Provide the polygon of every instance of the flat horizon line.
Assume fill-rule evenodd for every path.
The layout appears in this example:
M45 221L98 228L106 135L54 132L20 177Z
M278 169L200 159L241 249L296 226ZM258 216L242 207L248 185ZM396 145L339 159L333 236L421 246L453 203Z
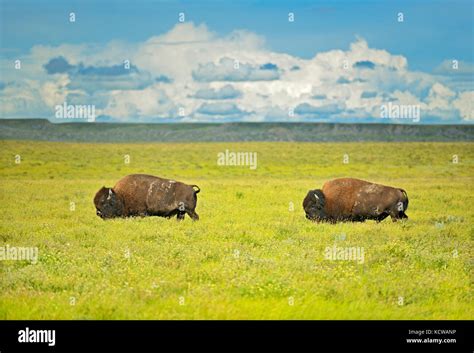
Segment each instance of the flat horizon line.
M0 126L2 121L38 121L47 122L53 125L60 125L69 124L80 125L84 124L105 125L219 125L256 124L266 125L264 124L289 125L313 125L317 124L324 125L373 125L396 126L474 126L474 122L440 122L418 123L392 122L373 122L369 121L363 122L347 122L309 121L225 121L221 122L201 121L154 121L146 122L116 121L71 121L55 122L45 118L0 118Z

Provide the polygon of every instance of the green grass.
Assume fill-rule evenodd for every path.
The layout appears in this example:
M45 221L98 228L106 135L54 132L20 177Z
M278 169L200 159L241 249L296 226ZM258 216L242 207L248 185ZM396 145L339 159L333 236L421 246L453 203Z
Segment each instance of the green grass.
M0 319L473 319L472 295L474 143L288 143L94 144L0 141L0 245L39 247L39 259L35 265L25 261L0 261ZM301 204L308 189L321 187L325 180L344 176L357 177L406 189L409 196L408 221L393 223L388 219L380 223L313 224L305 219ZM103 221L96 216L92 198L102 185L112 186L119 178L131 173L147 173L200 185L197 210L202 220L178 222L157 217ZM217 153L225 150L258 152L258 169L217 166ZM344 247L364 247L364 264L353 261L331 261L324 258L324 249L335 244ZM349 164L342 164L343 154L349 154ZM459 164L452 164L452 155L459 155ZM124 154L130 155L131 163L124 165ZM21 155L21 164L15 164L15 155ZM70 211L70 202L75 202L75 211Z

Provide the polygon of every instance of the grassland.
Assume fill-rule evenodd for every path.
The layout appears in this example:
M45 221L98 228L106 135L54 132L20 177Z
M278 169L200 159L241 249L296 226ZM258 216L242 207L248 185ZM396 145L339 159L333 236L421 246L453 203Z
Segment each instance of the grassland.
M0 141L0 246L39 247L39 259L35 265L25 261L0 261L0 319L473 319L472 270L474 222L474 143L198 143L106 144ZM380 223L313 224L305 219L301 203L308 189L319 187L329 178L351 176L404 188L409 194L409 221L393 223L388 219ZM199 222L169 220L161 218L122 219L103 221L96 216L92 198L101 185L111 186L121 177L130 173L148 173L200 185L202 191L198 196ZM217 166L217 153L225 150L258 152L258 169ZM345 247L364 247L365 262L326 260L324 249L335 244ZM349 155L349 164L342 163L344 154ZM124 164L124 155L130 155L130 164ZM21 163L15 164L15 155L21 156ZM453 155L458 155L459 163L453 163Z

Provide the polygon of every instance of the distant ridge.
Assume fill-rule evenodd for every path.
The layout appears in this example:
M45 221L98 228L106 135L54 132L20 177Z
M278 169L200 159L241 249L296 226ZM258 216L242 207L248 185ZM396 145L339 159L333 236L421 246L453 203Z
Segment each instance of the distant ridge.
M84 142L201 142L250 141L298 141L313 142L374 141L474 141L474 125L452 125L376 124L309 123L174 123L161 124L89 123L67 123L55 124L43 119L0 119L0 139Z

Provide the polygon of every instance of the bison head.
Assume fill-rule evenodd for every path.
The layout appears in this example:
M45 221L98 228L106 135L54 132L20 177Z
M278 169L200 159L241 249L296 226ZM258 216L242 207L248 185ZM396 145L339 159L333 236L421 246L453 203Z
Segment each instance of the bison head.
M325 219L324 205L325 207L325 197L321 190L317 189L318 190L310 190L305 198L303 202L303 207L305 211L307 219L315 221L319 221Z
M104 186L97 192L94 199L94 203L96 208L96 214L103 219L117 217L121 216L123 211L123 203L120 197L119 198L112 188L107 188Z

